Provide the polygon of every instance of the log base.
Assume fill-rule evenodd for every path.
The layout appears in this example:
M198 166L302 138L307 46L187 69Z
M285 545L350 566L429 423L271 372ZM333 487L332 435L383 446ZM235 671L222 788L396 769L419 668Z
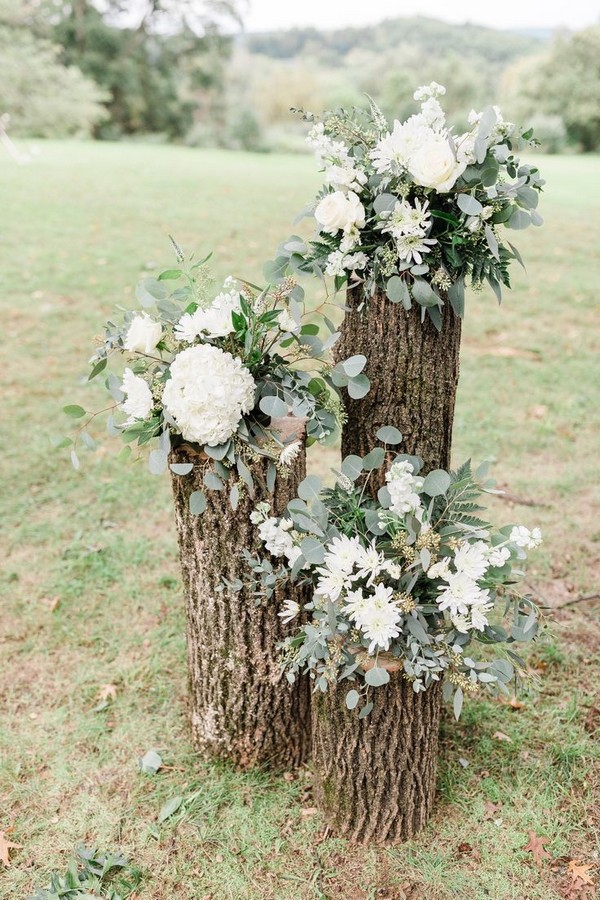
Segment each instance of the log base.
M411 685L398 674L392 674L389 684L373 690L374 707L369 716L359 721L356 710L349 711L344 704L349 682L331 686L326 694L313 694L313 746L316 799L333 833L358 844L390 844L404 841L416 835L427 822L432 810L435 796L438 737L442 693L440 683L434 684L423 693L415 694Z

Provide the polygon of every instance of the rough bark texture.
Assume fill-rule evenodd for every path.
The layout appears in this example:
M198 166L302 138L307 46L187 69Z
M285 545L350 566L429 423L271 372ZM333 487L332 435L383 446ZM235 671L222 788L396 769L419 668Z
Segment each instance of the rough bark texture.
M257 492L254 500L244 493L235 512L231 509L228 492L205 491L208 507L202 516L192 516L189 511L189 495L202 487L202 466L198 464L189 476L172 476L180 555L187 609L187 637L192 734L196 748L206 758L227 760L240 768L263 766L275 769L285 769L303 764L310 750L310 685L303 678L290 685L279 669L277 644L290 632L277 615L282 597L257 605L247 587L236 593L223 588L222 579L247 581L252 574L240 555L243 548L258 549L257 532L249 517L258 500L272 500L275 515L282 513L305 474L305 452L294 462L289 479L277 478L275 496L269 495L266 486L266 464L261 461L252 467ZM171 462L198 462L198 456L192 448L183 445L172 452Z
M323 695L313 696L313 743L316 790L324 814L336 832L358 843L399 841L410 838L424 826L431 812L435 791L435 775L442 687L438 684L417 695L399 673L393 672L388 685L373 690L374 710L362 720L344 705L348 684L343 684ZM422 323L418 306L408 312L399 304L392 304L383 294L370 299L359 310L364 298L358 290L348 294L348 306L337 351L338 359L364 353L368 360L365 370L371 381L371 390L364 399L347 403L348 421L342 433L342 455L357 454L363 456L376 446L375 432L383 425L394 425L404 437L398 451L422 457L425 471L450 466L451 436L459 368L460 322L447 302L444 307L442 332L437 332L428 318Z
M418 695L414 693L411 685L397 673L392 675L389 685L373 690L376 696L373 710L369 716L359 722L356 712L347 710L344 703L349 684L340 683L324 694L313 695L313 741L316 782L316 798L333 831L357 843L391 843L408 839L419 832L426 823L431 812L435 793L436 767L441 691L439 684Z
M363 456L376 446L375 432L383 425L393 425L399 429L404 438L400 451L424 458L426 470L441 468L446 470L450 464L451 436L459 368L461 321L454 314L449 304L445 303L442 330L438 333L428 317L421 323L421 309L415 305L408 313L401 304L394 304L381 294L369 300L359 309L364 299L360 291L349 292L341 339L336 346L336 355L339 360L360 353L368 357L364 372L371 379L371 390L364 399L347 401L348 422L342 433L342 456L357 454Z

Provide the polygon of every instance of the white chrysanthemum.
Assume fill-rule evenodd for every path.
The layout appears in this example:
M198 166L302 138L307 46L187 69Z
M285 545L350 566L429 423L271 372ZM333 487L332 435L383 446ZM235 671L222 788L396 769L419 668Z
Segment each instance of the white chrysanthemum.
M154 351L162 336L162 325L154 320L146 312L136 316L132 319L124 343L124 348L131 352L139 352L145 354L149 354Z
M367 578L367 585L372 585L376 577L383 571L385 571L387 564L383 553L377 551L374 540L367 548L360 546L357 555L356 562L357 570L357 577L363 578Z
M422 201L415 197L414 206L406 199L396 202L394 209L385 216L385 221L381 228L382 232L391 234L395 239L407 235L417 235L424 238L431 227L431 217L428 200Z
M510 533L509 540L520 548L530 550L537 548L542 542L542 534L540 528L534 528L531 531L524 526L514 526Z
M489 567L489 549L487 544L481 540L471 544L467 541L463 541L457 548L454 553L454 565L457 572L463 573L475 581L481 579Z
M398 175L407 170L410 162L420 149L434 134L421 115L411 116L404 124L395 119L392 132L385 135L371 152L370 155L377 173Z
M243 415L253 409L256 384L251 374L238 358L209 344L202 344L182 350L174 359L170 367L170 378L166 383L163 395L163 404L185 439L202 445L216 446L225 442L234 434Z
M450 573L450 560L448 557L444 557L435 563L431 565L427 571L427 576L431 579L440 578L446 580Z
M343 590L347 589L351 584L351 580L346 572L339 570L333 571L326 567L318 568L319 577L315 591L316 596L322 596L334 602L338 600Z
M343 534L334 538L328 545L328 551L325 555L324 560L324 565L332 571L350 574L360 555L362 548L358 537L349 538Z
M141 377L134 374L131 369L125 368L121 389L126 396L126 400L121 403L120 407L123 412L129 416L125 424L130 425L139 420L143 420L147 418L152 410L154 403L153 397L147 382Z
M421 508L421 500L418 491L422 488L423 479L413 475L414 469L411 463L406 460L394 463L386 475L387 488L391 499L390 510L397 515L402 516L408 513L417 513Z
M290 599L286 599L282 609L278 614L284 624L287 624L295 618L300 613L300 605L295 601Z
M207 308L199 308L193 313L184 314L175 328L174 334L177 340L193 343L199 337L223 337L234 331L232 319L232 312L240 312L240 295L238 291L234 291L220 293Z
M480 588L476 582L465 573L460 572L455 574L449 574L446 579L447 583L441 590L438 596L437 601L440 610L449 609L451 616L467 615L470 607L487 605L490 599L489 591Z
M399 635L400 631L398 624L401 618L401 613L393 599L393 589L382 585L378 584L371 595L367 596L365 603L361 603L354 615L356 625L370 642L369 650L370 654L377 649L388 650L391 639Z
M396 249L399 260L414 264L421 264L423 260L422 254L430 252L432 246L438 242L434 239L428 238L424 238L418 235L406 235L396 239Z

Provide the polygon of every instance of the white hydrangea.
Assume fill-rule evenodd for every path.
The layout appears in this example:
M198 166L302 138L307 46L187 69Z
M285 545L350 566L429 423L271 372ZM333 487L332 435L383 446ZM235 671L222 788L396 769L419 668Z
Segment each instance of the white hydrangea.
M201 445L216 446L226 441L234 434L243 415L253 409L256 384L250 372L239 359L210 344L200 344L185 349L176 356L170 366L170 378L166 383L163 395L163 405L176 424L184 439Z
M131 352L138 352L144 354L150 354L154 351L162 336L162 325L146 313L135 315L131 322L124 341L124 348Z
M306 142L314 151L319 165L323 165L327 162L333 163L341 165L345 165L351 161L348 148L342 141L335 141L330 136L325 134L324 127L324 123L320 122L315 124L306 137Z
M291 519L284 518L280 520L273 517L269 517L259 525L259 535L269 553L276 557L286 557L290 569L301 554L300 548L295 544L293 535L291 532L293 528L293 523Z
M325 171L325 183L333 187L335 190L360 192L368 180L365 172L356 168L354 160L350 159L344 166L332 165L327 167Z
M240 294L236 289L229 292L223 292L217 295L209 306L198 308L195 312L184 314L176 326L174 332L176 339L192 344L197 338L206 336L210 338L223 337L233 332L232 312L240 312Z
M419 492L423 484L423 479L414 475L413 465L407 460L395 462L386 474L387 487L391 500L390 510L400 516L410 513L417 514L422 508Z
M154 403L153 396L147 383L141 376L136 376L130 368L125 368L121 389L126 396L125 401L120 404L120 408L128 417L125 425L130 425L139 420L143 420L147 418L152 410Z
M542 534L540 529L536 527L530 530L523 526L514 526L509 536L509 540L517 546L523 549L531 550L537 548L542 542Z

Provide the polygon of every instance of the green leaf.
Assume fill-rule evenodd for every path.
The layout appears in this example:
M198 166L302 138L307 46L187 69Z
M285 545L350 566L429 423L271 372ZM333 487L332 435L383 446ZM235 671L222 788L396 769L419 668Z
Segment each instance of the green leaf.
M530 226L532 221L530 214L523 210L517 207L515 207L507 223L506 224L508 228L515 230L521 230Z
M396 445L402 442L403 438L401 432L396 428L392 426L381 426L376 433L376 438L384 443L391 445Z
M135 293L138 300L143 307L148 307L152 306L159 300L167 299L167 289L156 278L146 278L139 282L136 287Z
M192 515L202 515L206 509L207 504L205 495L203 491L199 490L192 492L189 499L189 508Z
M484 231L487 244L493 256L500 262L499 247L498 242L496 237L492 229L489 225L485 225Z
M205 473L204 478L204 483L207 488L211 490L219 491L223 489L224 485L223 481L213 472L209 470Z
M88 381L90 381L103 371L106 368L108 360L106 356L105 358L98 360L92 368L90 373L88 377Z
M162 807L158 815L157 820L159 824L165 821L180 809L183 802L183 797L180 796L176 796L167 801Z
M192 463L171 463L170 466L170 470L175 474L179 476L184 476L188 474L192 471L194 467Z
M369 715L373 708L374 702L370 701L364 705L362 709L360 710L358 718L363 719Z
M415 278L411 289L413 297L418 304L425 307L437 306L441 304L441 299L424 279L419 278Z
M464 278L461 275L450 287L447 292L450 303L455 314L460 318L464 318L465 303Z
M366 365L367 359L365 355L355 355L345 360L340 363L346 375L351 379L353 379L361 373Z
M269 460L267 467L266 478L267 484L267 488L270 493L274 492L276 481L277 471L275 463Z
M159 274L158 279L159 281L170 280L176 280L180 278L184 273L179 269L170 269L163 272Z
M162 765L162 759L159 753L155 749L151 749L145 753L143 757L138 760L138 767L142 773L150 775L155 775Z
M309 475L299 484L297 492L300 498L306 501L317 500L322 489L322 484L321 479L314 475Z
M234 484L230 491L230 504L233 511L236 511L239 503L239 488L237 484Z
M239 474L247 486L250 497L254 497L254 483L252 475L249 468L245 464L242 459L238 457L236 461L236 466Z
M281 418L287 416L288 410L288 404L278 397L276 396L266 396L261 398L259 404L259 408L267 415L273 418Z
M376 213L379 214L383 212L392 212L395 208L398 199L395 195L388 193L382 193L376 197L373 203L373 208Z
M79 459L75 451L76 450L71 450L70 455L71 462L74 469L77 470L80 468L80 464Z
M82 407L78 405L68 405L63 407L63 412L70 417L75 418L80 418L86 415L86 410Z
M352 481L355 481L360 475L362 471L362 462L361 458L355 455L348 455L343 461L341 467L341 472Z
M382 667L374 666L365 673L365 680L367 684L374 687L378 687L388 683L390 680L390 676L388 671Z
M483 211L483 206L475 197L470 194L463 193L458 195L457 204L461 211L468 215L477 216Z
M441 469L431 471L425 478L423 484L423 490L430 497L434 497L445 494L450 486L451 482L451 478L448 473Z
M361 399L368 394L370 387L370 381L368 377L362 374L360 374L352 379L348 384L347 388L349 396L353 399Z
M163 450L155 449L149 453L149 469L152 474L157 475L161 475L167 470L168 456Z
M398 275L390 277L386 284L386 294L390 301L394 303L402 303L408 311L411 307L411 301L409 288L405 280Z
M346 703L346 707L350 710L355 709L359 702L360 698L359 693L355 690L350 690L346 695L345 701Z
M325 547L318 541L311 537L305 537L300 544L300 548L303 555L307 562L311 565L319 565L324 562L325 552Z
M377 447L371 451L363 458L362 465L364 470L369 471L377 469L383 464L385 457L385 452L383 448Z
M454 695L453 705L454 715L457 721L459 719L462 709L464 696L462 690L459 686L456 691Z

